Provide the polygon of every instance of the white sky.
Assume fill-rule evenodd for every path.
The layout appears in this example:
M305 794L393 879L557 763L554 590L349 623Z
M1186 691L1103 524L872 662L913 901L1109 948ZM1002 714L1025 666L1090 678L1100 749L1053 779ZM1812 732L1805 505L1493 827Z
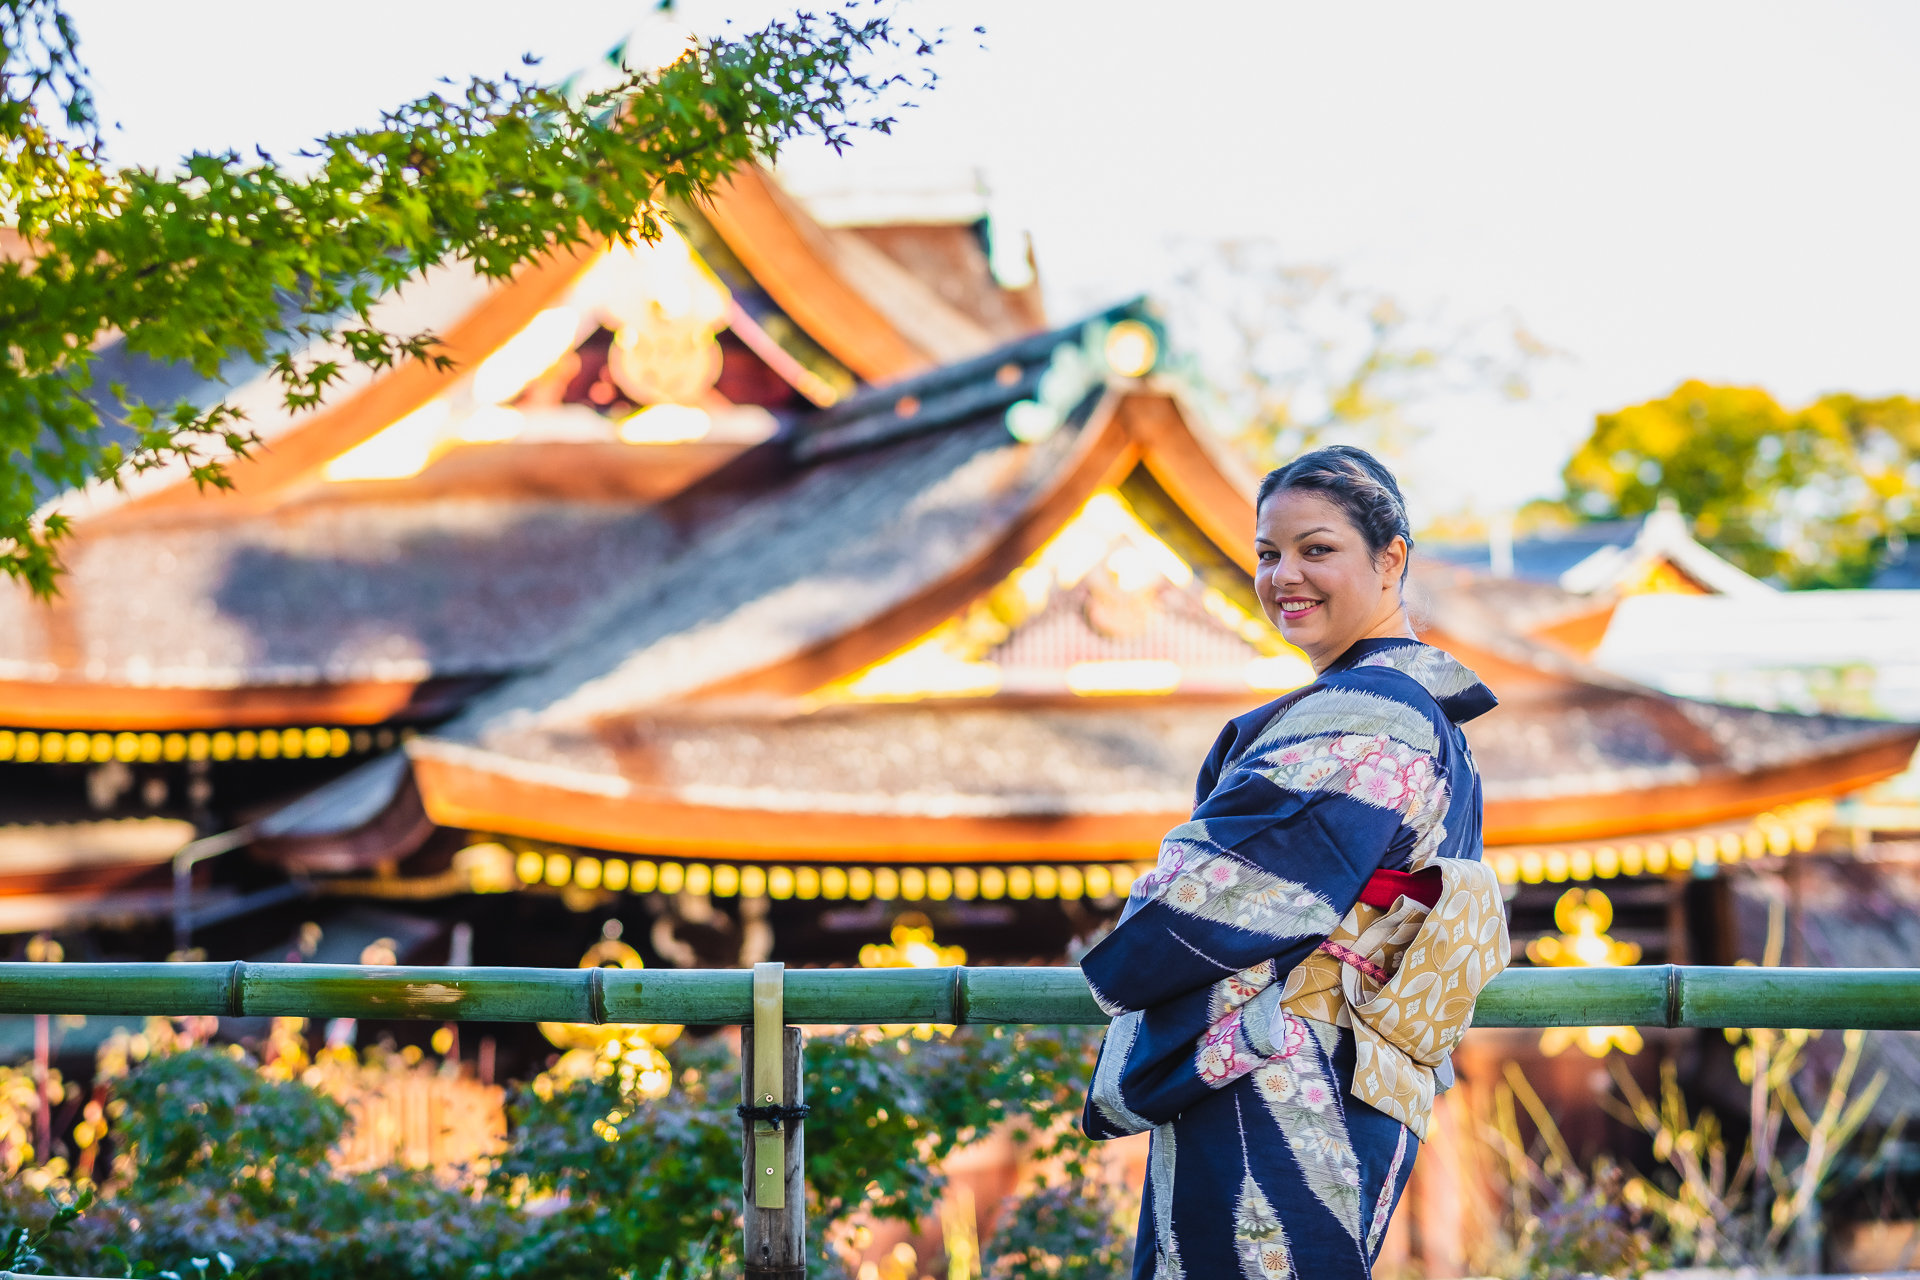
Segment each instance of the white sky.
M1352 277L1463 317L1509 312L1569 355L1523 406L1452 406L1405 471L1429 513L1471 503L1485 510L1557 490L1557 469L1599 411L1658 395L1688 377L1763 385L1790 402L1828 390L1920 393L1920 7L1902 3L1341 3L1098 0L921 0L901 6L908 22L950 29L941 87L888 138L864 141L843 161L795 154L784 174L798 191L903 187L983 173L1000 213L1032 228L1053 313L1062 318L1153 285L1171 239L1265 236L1300 261L1336 264ZM164 164L189 149L263 145L282 152L432 88L436 77L502 72L530 50L557 76L591 60L652 13L650 1L338 0L317 8L206 0L71 0L119 161ZM688 2L681 20L710 29L727 13L751 23L782 6Z

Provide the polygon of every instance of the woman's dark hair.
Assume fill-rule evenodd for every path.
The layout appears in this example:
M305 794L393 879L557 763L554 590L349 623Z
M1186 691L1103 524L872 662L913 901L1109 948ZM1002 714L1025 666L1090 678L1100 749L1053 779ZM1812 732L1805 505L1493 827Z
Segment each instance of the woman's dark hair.
M1256 513L1274 493L1299 489L1314 490L1339 507L1364 538L1371 554L1377 558L1396 536L1404 539L1410 552L1413 542L1402 493L1392 473L1368 451L1349 445L1334 445L1308 452L1266 475L1258 486Z

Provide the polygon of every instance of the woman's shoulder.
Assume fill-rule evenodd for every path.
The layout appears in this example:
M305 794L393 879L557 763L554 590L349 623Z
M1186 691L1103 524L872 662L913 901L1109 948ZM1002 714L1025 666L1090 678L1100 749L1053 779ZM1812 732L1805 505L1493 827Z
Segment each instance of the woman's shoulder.
M1266 735L1280 740L1336 735L1389 736L1419 750L1431 752L1444 732L1447 717L1432 694L1419 682L1391 666L1356 666L1326 672L1267 723Z
M1411 672L1399 666L1382 663L1365 663L1326 672L1315 683L1321 691L1362 692L1419 707L1437 707L1437 700L1429 689Z
M1326 687L1394 700L1421 713L1440 726L1464 723L1495 707L1499 700L1471 669L1445 650L1410 638L1385 641L1362 641L1366 651L1326 672L1319 683Z
M1217 741L1210 764L1241 756L1255 743L1268 745L1331 735L1388 736L1420 751L1431 753L1447 738L1451 726L1476 716L1497 702L1475 674L1443 650L1410 639L1402 642L1363 641L1365 652L1322 673L1312 683L1230 721Z
M1308 691L1301 688L1229 720L1220 731L1202 769L1201 781L1203 794L1207 788L1209 776L1215 776L1247 746L1260 738L1265 730L1284 714L1286 708L1300 699Z

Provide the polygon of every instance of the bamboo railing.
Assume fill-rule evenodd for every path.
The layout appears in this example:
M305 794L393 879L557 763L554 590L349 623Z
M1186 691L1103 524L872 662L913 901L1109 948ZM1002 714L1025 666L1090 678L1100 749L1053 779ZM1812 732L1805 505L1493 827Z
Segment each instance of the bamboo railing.
M804 1101L801 1034L791 1024L1018 1024L1097 1025L1106 1021L1077 967L786 970L774 963L747 970L662 970L394 967L234 963L0 964L0 1013L345 1017L446 1021L741 1025L744 1059L742 1113L744 1275L752 1280L804 1280L804 1109L778 1124L743 1108L777 1109ZM1507 970L1486 987L1476 1004L1475 1025L1483 1027L1605 1026L1920 1029L1920 970L1664 966Z
M453 1021L685 1024L745 1024L753 1018L753 976L750 970L656 970L399 967L236 963L0 964L0 1013L345 1017ZM1618 968L1512 969L1497 977L1480 996L1474 1021L1480 1027L1627 1025L1662 1027L1760 1027L1920 1029L1920 969L1818 969L1655 965ZM785 972L785 1020L797 1024L915 1023L1096 1025L1106 1022L1077 967L917 969L792 969Z

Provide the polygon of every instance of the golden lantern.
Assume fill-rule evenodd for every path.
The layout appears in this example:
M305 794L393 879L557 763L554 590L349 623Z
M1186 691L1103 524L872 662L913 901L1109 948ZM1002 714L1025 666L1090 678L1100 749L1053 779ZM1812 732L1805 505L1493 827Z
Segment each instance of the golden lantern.
M624 1092L643 1098L663 1097L671 1088L672 1066L660 1049L678 1039L684 1028L675 1024L582 1024L542 1022L537 1026L550 1043L565 1051L555 1072L562 1076L580 1078L617 1073ZM619 940L621 928L618 921L609 921L601 938L582 957L579 968L644 969L644 960L634 948Z
M907 911L896 917L888 944L865 944L859 951L859 964L866 968L915 968L963 965L966 961L965 949L956 945L941 945L936 941L932 923L926 915L917 911ZM944 1024L881 1025L877 1030L883 1037L911 1034L918 1039L927 1041L937 1031L943 1034L951 1032L953 1026Z
M1573 888L1564 893L1556 904L1554 918L1560 934L1543 936L1527 943L1526 955L1533 964L1554 967L1615 967L1636 964L1643 952L1639 944L1615 940L1607 934L1614 916L1610 899L1598 888ZM1599 1058L1616 1048L1628 1054L1637 1053L1645 1044L1637 1028L1623 1026L1604 1027L1552 1027L1543 1032L1540 1043L1542 1052L1553 1057L1576 1044L1591 1057Z
M865 968L940 967L965 964L967 952L960 946L942 946L935 941L934 929L928 917L918 911L908 911L897 917L891 931L891 944L868 944L860 947L859 964Z

